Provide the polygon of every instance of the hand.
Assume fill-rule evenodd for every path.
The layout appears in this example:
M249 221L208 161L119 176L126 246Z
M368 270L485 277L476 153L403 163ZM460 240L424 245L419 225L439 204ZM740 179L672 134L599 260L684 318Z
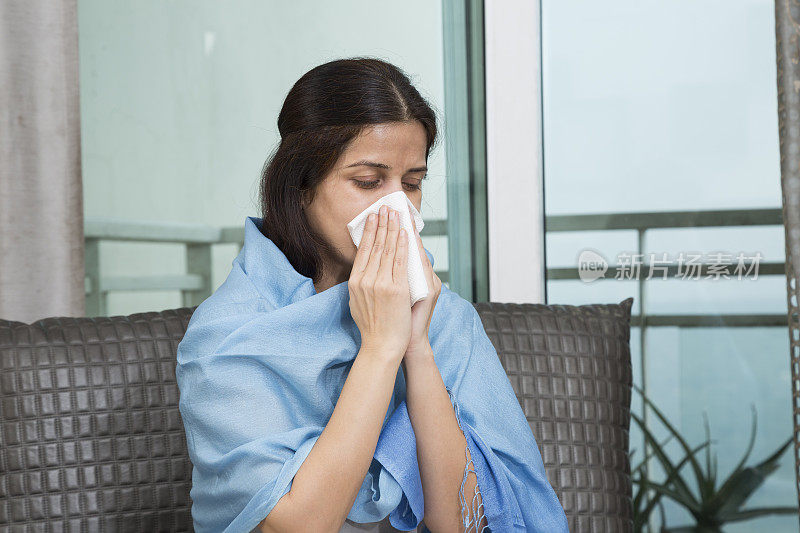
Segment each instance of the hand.
M379 209L379 216L369 215L348 282L351 314L361 333L362 348L367 347L370 352L386 357L391 361L399 363L408 345L411 329L411 315L407 268L408 233L401 228L398 213L384 205ZM393 211L393 217L389 217L389 211Z
M403 362L420 358L429 357L432 352L429 341L428 333L433 312L436 302L441 291L442 282L434 272L423 246L422 241L412 216L412 224L414 228L415 243L419 250L427 283L429 288L429 293L427 297L415 303L411 308L411 336L403 358Z

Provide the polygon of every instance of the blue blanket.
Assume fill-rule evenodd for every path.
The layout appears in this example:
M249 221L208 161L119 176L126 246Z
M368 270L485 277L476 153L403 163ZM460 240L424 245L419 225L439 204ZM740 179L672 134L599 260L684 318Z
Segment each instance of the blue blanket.
M293 478L329 420L360 345L360 332L350 314L347 281L317 294L311 279L297 272L277 246L259 231L260 218L246 217L244 245L224 283L197 308L178 347L176 375L180 393L179 405L193 468L191 493L193 522L198 532L246 532L255 527L290 489ZM460 426L466 438L490 530L497 533L522 531L555 533L568 531L565 513L547 479L537 443L494 348L473 305L443 285L429 327L429 339ZM394 528L411 531L424 517L423 498L414 434L405 402L405 381L400 367L373 460L347 518L360 523L380 521L388 515ZM425 250L432 265L435 258Z

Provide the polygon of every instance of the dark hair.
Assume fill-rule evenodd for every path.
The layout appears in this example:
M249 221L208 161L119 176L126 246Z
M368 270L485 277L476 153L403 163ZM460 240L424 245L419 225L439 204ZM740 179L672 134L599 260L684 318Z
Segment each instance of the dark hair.
M262 223L260 231L281 249L295 269L303 275L318 281L322 273L322 253L335 258L335 250L310 226L303 207L303 198L313 197L314 190L333 166L351 141L370 125L392 122L420 121L427 133L426 161L436 139L437 129L435 112L399 68L382 60L366 57L332 60L306 72L293 86L286 97L278 117L278 129L282 140L265 164L261 175L260 196Z

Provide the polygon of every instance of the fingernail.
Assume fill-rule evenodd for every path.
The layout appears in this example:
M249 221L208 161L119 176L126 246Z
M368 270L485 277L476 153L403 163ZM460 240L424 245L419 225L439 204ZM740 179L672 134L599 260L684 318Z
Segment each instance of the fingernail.
M370 222L374 222L376 218L376 214L375 213L371 213L368 217L368 221Z

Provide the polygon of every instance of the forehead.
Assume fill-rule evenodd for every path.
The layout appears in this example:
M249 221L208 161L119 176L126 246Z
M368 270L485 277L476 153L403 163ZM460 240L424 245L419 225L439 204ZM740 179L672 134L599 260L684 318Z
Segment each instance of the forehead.
M362 159L366 159L392 167L398 166L402 167L424 165L427 142L425 129L419 121L404 123L388 123L369 126L364 129L361 134L352 140L340 158L338 167L343 168Z

